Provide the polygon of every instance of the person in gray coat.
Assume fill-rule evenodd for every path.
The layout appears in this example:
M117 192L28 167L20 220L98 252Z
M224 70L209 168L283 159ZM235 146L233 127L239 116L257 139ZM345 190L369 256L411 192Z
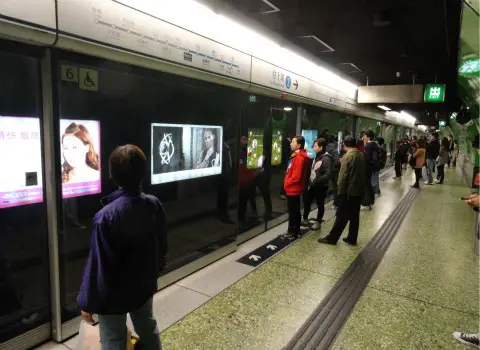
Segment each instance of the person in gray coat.
M450 157L449 148L450 147L448 139L446 137L442 140L441 144L439 154L436 160L437 170L437 178L436 183L439 184L443 184L445 175L445 165L450 161Z
M316 156L313 162L307 190L304 195L304 207L303 220L302 224L310 224L308 219L313 199L316 199L318 209L317 216L312 226L312 229L316 230L320 228L323 220L325 199L327 194L329 183L332 178L333 162L331 155L326 150L327 142L324 138L320 138L314 141L314 151L316 152Z

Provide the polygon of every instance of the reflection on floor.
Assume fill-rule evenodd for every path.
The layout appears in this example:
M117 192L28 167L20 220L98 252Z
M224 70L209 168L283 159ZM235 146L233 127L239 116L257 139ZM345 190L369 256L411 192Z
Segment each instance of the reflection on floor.
M382 196L378 198L374 210L362 212L358 247L351 247L340 242L336 247L317 244L317 238L326 235L333 225L333 210L327 206L326 221L321 230L311 232L256 268L235 262L241 257L270 241L285 230L285 223L245 243L234 253L158 293L155 297L155 313L162 331L162 339L166 349L281 349L301 326L393 210L410 187L412 179L412 171L408 170L402 181L394 181L388 173L381 182ZM463 349L451 336L454 330L478 332L479 309L478 258L472 251L473 219L471 210L457 200L469 191L455 169L447 169L445 185L423 186L383 260L333 346L334 349ZM63 344L73 350L77 342L75 338Z

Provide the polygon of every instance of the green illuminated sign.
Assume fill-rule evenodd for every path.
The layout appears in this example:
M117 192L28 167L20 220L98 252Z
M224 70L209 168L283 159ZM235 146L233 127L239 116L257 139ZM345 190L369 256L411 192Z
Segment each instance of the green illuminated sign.
M445 127L446 125L446 121L444 120L440 120L439 123L439 127Z
M249 98L249 103L256 103L256 96L254 95L250 95Z
M446 86L445 84L427 84L425 89L424 100L426 102L444 102L445 98L445 94Z
M472 58L467 58L461 61L460 65L458 70L460 75L468 77L471 76L478 76L480 73L480 58L478 57L470 57Z
M451 120L456 120L457 115L458 113L457 112L453 112L450 117Z

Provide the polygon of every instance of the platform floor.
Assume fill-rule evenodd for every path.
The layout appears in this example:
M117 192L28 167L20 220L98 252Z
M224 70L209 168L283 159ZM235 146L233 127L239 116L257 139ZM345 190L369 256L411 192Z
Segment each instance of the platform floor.
M284 224L240 246L238 251L155 295L155 311L162 333L164 349L282 349L321 301L384 222L410 188L413 176L412 171L408 170L402 181L392 180L391 173L386 173L381 182L382 196L378 198L374 210L362 212L358 247L349 247L340 240L337 246L318 245L317 238L328 233L333 224L334 212L330 208L326 213L327 220L321 230L311 232L255 269L235 261L287 229ZM470 192L457 169L446 169L446 184L422 187L380 265L333 345L333 349L464 349L452 336L453 331L479 332L479 260L473 251L473 212L457 199ZM75 349L76 338L61 344L46 344L41 349Z

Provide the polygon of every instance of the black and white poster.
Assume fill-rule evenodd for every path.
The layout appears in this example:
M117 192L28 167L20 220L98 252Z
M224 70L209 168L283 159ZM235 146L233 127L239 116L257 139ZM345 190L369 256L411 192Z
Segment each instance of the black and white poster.
M173 124L153 123L151 131L152 142L151 167L151 174L152 184L159 184L221 174L222 169L221 164L222 156L223 134L223 128L219 126L189 125Z

